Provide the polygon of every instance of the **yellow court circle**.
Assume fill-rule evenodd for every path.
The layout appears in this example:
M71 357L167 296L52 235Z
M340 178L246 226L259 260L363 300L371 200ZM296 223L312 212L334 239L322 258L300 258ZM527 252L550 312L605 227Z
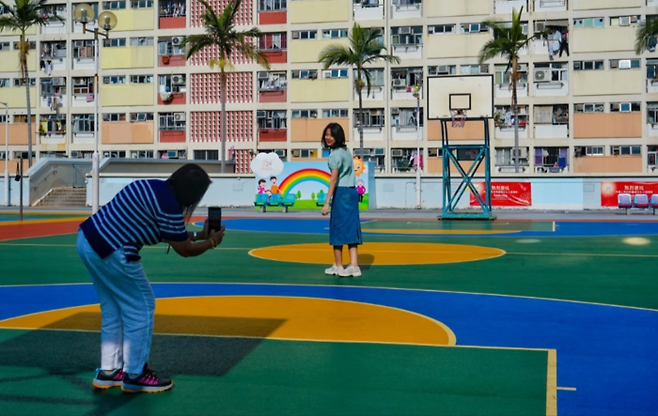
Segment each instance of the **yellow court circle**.
M359 263L373 265L409 265L453 263L489 259L502 256L506 251L495 248L470 245L430 243L406 243L372 242L359 246ZM304 244L281 245L259 248L249 251L249 255L263 259L298 263L317 264L330 264L334 263L333 251L330 245L326 243L310 243ZM344 248L345 262L349 257L348 249Z
M430 345L456 345L456 337L450 328L436 320L413 312L386 306L360 302L331 299L305 297L240 295L236 296L206 296L190 298L161 298L156 300L156 314L154 328L155 334L243 337L251 337L286 340L395 343ZM0 321L0 328L100 331L101 318L99 305L95 304L38 313Z

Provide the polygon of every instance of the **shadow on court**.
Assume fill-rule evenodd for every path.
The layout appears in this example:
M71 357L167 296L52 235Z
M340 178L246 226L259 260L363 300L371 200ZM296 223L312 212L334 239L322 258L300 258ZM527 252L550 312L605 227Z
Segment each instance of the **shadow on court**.
M125 406L140 395L123 394L118 388L103 391L94 389L91 384L94 372L100 363L100 332L93 332L100 329L100 313L80 313L48 325L47 329L29 330L0 330L0 367L11 371L1 371L4 377L0 378L0 401L8 405L0 414L12 414L12 406L19 408L30 405L57 406L58 409L69 408L72 412L66 414L78 414L82 408L88 411L84 414L102 415L110 414L119 407ZM263 339L286 321L278 319L256 319L171 316L157 316L149 364L162 376L174 378L179 375L220 377L228 373L256 348ZM48 391L55 392L64 386L76 394L52 395ZM235 333L238 338L227 338L208 335L230 335ZM59 384L60 388L52 388L54 382ZM25 384L33 387L25 390Z

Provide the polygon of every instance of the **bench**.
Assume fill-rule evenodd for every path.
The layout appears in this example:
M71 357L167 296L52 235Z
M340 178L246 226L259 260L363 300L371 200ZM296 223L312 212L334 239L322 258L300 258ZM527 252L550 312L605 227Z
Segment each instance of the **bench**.
M281 200L281 205L283 209L283 212L288 212L289 208L293 206L295 204L296 200L296 196L293 194L286 194L282 201Z
M254 204L257 207L259 207L261 212L266 212L267 207L276 207L282 205L282 199L280 194L274 194L270 195L264 194L257 194Z
M618 209L624 209L627 215L630 215L629 209L652 209L655 216L655 211L658 206L658 195L652 195L650 200L647 194L638 194L632 195L628 193L619 193L618 196Z

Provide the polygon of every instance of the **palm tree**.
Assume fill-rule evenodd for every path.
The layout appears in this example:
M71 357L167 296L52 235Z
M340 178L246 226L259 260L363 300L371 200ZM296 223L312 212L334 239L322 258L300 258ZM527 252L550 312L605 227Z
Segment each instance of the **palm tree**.
M45 26L50 21L55 20L64 21L61 17L54 15L49 17L44 11L47 0L16 0L12 7L0 0L0 4L8 14L0 15L0 32L6 30L16 32L20 34L20 38L18 48L20 69L26 90L26 100L28 139L28 166L31 167L32 163L32 141L31 118L30 87L27 59L29 52L29 42L26 37L26 33L32 26Z
M218 67L220 72L221 98L221 168L223 173L225 169L226 121L226 109L227 71L233 68L231 61L232 56L236 53L240 54L249 59L255 60L265 68L269 69L268 59L252 41L263 36L259 29L255 27L245 31L236 31L234 21L243 0L230 0L219 16L205 0L198 0L207 9L201 16L206 33L187 36L180 45L188 47L186 55L187 60L200 51L208 47L216 46L220 56L216 59L210 59L209 64L211 68Z
M363 126L364 122L363 117L363 100L362 93L365 86L368 94L370 93L372 80L372 75L367 65L380 61L391 63L399 63L400 59L395 56L387 54L387 48L378 40L382 35L381 29L377 28L363 28L359 24L355 23L352 29L349 39L350 46L338 45L330 45L321 52L318 62L323 64L325 70L333 65L338 66L352 66L356 71L356 78L354 81L354 87L358 93L359 107L360 156L363 157Z
M638 55L648 49L651 42L655 42L658 35L658 19L647 16L646 21L641 22L637 30L636 35L636 39L634 49Z
M522 6L519 11L512 9L512 20L511 24L489 19L480 23L493 29L493 38L484 44L479 54L479 63L481 64L499 55L507 60L507 67L506 72L511 69L511 73L510 82L512 90L512 109L514 116L514 156L515 172L519 173L519 137L517 87L517 83L521 76L518 70L519 52L528 45L528 43L545 34L544 32L538 32L529 37L523 33L523 25L521 21L521 17L523 10Z

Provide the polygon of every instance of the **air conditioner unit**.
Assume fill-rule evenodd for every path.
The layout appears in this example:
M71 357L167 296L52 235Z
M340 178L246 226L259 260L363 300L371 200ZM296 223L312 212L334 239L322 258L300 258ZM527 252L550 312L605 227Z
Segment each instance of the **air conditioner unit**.
M64 86L66 85L66 81L65 78L62 77L52 78L52 85L55 86Z
M407 81L406 83L406 79L397 79L393 80L393 86L396 87L406 87Z
M268 80L270 77L269 73L261 71L262 72L258 72L258 79L261 80Z
M445 74L449 73L449 67L446 65L441 65L436 68L437 73L445 73Z
M173 37L171 41L172 43L172 45L180 45L184 39L184 37Z
M549 69L535 69L534 74L534 82L550 82L551 80L551 70Z
M87 78L75 78L73 79L75 87L76 86L84 86L88 85L88 81L89 82Z
M399 34L411 34L411 27L400 27L398 33Z
M392 149L391 152L391 156L394 157L402 157L403 155L403 150L401 149Z
M622 26L626 26L630 25L631 21L631 20L630 16L622 16L624 17L619 17L619 25Z
M332 71L330 70L325 70L327 71L323 71L322 76L324 78L332 78Z
M435 26L428 26L428 34L434 34L435 32Z
M398 108L392 108L391 110L391 114L394 115L396 115L400 114L400 109Z
M171 80L173 85L185 85L185 80L183 76L184 75L172 75Z
M185 121L186 119L186 115L184 112L180 112L178 113L174 113L174 121Z
M299 157L300 155L300 150L298 149L293 149L292 152L292 156L295 157Z

